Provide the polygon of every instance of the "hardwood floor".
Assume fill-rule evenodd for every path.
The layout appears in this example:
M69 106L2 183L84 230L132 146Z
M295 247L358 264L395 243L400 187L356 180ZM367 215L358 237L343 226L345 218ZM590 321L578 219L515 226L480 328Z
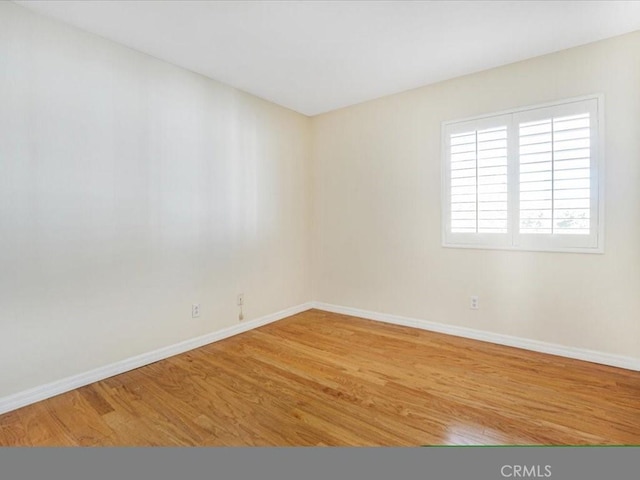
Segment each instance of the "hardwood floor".
M87 446L138 445L246 445L342 445L515 444L640 444L640 373L423 331L314 310L82 388L0 416L0 446L82 445Z

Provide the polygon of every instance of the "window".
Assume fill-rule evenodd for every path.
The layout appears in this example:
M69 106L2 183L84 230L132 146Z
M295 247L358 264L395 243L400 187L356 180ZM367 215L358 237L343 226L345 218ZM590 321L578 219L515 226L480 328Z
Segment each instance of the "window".
M602 159L601 149L602 113L602 96L590 96L538 107L527 107L499 114L443 124L443 193L443 246L585 252L603 252Z

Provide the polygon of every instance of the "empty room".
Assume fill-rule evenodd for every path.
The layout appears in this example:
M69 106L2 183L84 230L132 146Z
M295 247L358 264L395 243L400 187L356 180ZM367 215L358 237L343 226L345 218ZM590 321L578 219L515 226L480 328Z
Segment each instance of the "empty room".
M479 2L287 1L2 1L0 10L0 446L223 446L640 445L640 1Z

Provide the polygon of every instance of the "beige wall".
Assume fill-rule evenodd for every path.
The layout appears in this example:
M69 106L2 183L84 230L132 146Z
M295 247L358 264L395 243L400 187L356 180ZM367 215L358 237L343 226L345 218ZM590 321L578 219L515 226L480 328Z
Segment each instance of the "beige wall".
M413 90L312 118L314 178L314 299L327 303L426 320L576 347L640 358L640 31L632 34ZM441 247L441 189L440 122L593 93L605 94L606 157L606 242L604 255L454 249ZM480 296L480 311L469 310L469 295Z
M9 2L0 2L0 366L0 397L239 323L236 294L244 291L246 321L311 300L309 263L311 210L308 118L111 42L39 16ZM202 317L191 319L191 303L201 303Z

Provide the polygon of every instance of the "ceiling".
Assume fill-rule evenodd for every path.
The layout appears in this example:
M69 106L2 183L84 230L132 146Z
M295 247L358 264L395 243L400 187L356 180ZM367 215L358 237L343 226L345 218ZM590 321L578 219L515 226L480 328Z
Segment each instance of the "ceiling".
M640 1L440 1L187 1L81 1L15 1L36 12L50 16L164 60L212 78L307 115L314 115L401 91L560 50L640 29Z

